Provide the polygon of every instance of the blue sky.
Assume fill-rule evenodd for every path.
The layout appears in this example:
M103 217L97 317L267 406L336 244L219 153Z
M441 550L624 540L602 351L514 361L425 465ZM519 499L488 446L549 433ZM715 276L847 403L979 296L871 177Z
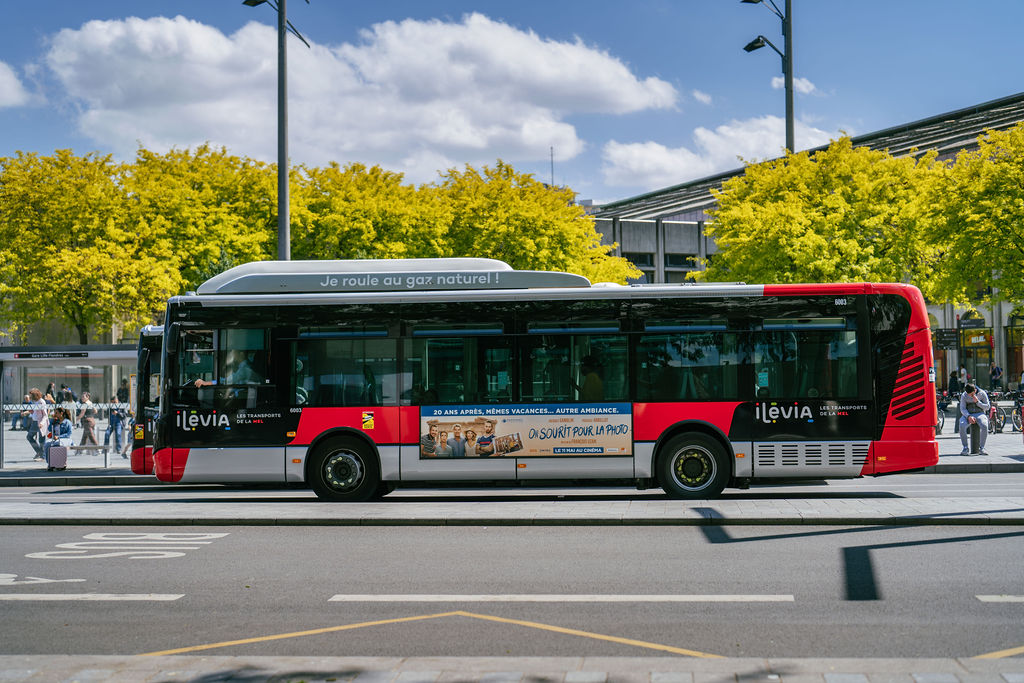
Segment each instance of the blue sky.
M782 47L781 22L764 7L731 0L634 0L624 3L565 0L503 2L288 0L288 17L313 45L311 51L293 38L289 44L290 153L293 163L363 162L401 171L412 182L431 182L445 167L491 164L499 157L547 182L553 146L555 183L572 187L581 199L611 201L738 167L738 160L775 157L784 145L784 100L780 59L768 48L747 55L741 47L760 33ZM273 162L276 157L276 14L267 6L249 8L234 0L36 0L6 3L0 29L0 156L71 148L80 154L97 150L130 160L139 144L158 150L212 142L238 154ZM1024 91L1019 52L1024 3L1018 0L857 0L793 0L797 149L820 145L841 133L862 134Z

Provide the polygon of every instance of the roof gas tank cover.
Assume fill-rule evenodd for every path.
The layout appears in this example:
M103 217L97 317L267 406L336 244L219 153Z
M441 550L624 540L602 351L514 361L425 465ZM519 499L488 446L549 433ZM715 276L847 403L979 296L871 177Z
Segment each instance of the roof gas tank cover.
M258 261L236 266L204 282L197 290L198 295L223 294L273 294L396 291L519 289L563 287L591 287L590 281L582 276L568 273L541 271L517 271L503 261L483 258L424 258L420 259L371 259L303 261Z

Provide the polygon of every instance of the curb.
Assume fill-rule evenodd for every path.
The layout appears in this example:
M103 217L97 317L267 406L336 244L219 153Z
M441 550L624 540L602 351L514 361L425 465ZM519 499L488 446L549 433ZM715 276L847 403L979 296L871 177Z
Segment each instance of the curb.
M784 515L753 517L628 517L479 517L421 516L414 517L382 516L343 518L302 517L284 518L185 517L131 518L10 517L0 518L0 526L211 526L354 527L377 526L398 527L421 526L507 527L580 526L675 526L684 527L754 526L1024 526L1024 517L994 517L966 512L960 517L918 515L896 516L889 515L833 516L804 516Z
M135 485L148 486L172 486L166 482L161 482L151 475L112 475L103 473L93 474L84 473L76 474L29 474L22 476L15 474L7 476L0 470L0 487L24 486L29 487L54 486L108 486L112 485L123 486ZM1004 473L1024 472L1024 462L987 462L983 463L942 463L921 469L919 473L932 474Z

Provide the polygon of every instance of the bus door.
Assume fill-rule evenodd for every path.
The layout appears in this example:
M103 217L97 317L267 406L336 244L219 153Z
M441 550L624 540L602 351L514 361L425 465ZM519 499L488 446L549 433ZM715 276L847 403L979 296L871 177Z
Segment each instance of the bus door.
M285 439L282 414L270 365L269 331L262 329L204 329L182 328L177 332L175 385L171 393L169 436L172 469L181 475L180 481L283 481L285 477Z
M401 469L403 478L443 480L516 479L515 459L494 455L494 412L506 407L512 399L512 345L509 337L503 336L500 325L470 324L462 325L418 325L412 328L412 338L405 341L405 361L410 389L401 402L417 410L418 418L415 422L403 421L403 428L413 428L415 433L402 435Z

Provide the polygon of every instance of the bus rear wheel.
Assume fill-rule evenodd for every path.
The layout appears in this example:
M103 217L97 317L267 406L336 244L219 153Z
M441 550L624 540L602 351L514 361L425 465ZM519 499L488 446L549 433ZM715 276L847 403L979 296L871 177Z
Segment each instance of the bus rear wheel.
M353 440L343 439L330 440L316 449L310 467L310 480L312 488L318 497L324 500L346 502L361 502L371 499L377 492L380 481L379 466L375 456L368 447Z
M660 485L670 497L678 499L706 499L718 496L723 490L729 478L729 468L725 452L721 444L712 437L698 433L685 433L672 438L662 448L658 460L658 472Z

